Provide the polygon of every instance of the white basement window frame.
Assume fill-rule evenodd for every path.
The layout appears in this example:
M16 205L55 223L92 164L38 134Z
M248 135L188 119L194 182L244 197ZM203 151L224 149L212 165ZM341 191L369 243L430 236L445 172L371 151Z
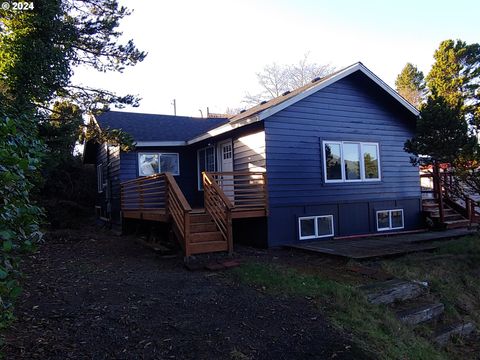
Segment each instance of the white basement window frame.
M139 152L137 156L138 160L138 172L140 177L144 176L148 176L159 173L166 172L170 172L172 175L176 176L180 175L179 153L155 152Z
M322 215L318 216L307 216L298 218L298 232L300 240L305 240L321 238L334 236L334 232L333 215ZM307 233L305 236L302 227L302 222L307 221L313 221L313 231L309 236ZM329 225L329 230L331 231L321 233L319 230L319 220L324 221L322 220L328 219Z
M97 165L97 192L102 194L104 186L103 173L103 163L101 163Z
M325 183L340 183L347 182L345 183L364 182L377 182L381 181L381 171L380 150L379 143L373 142L345 141L325 140L322 142L323 172ZM357 179L353 176L348 180L348 174L345 170L345 147L357 145L359 158L358 158L360 170ZM326 145L332 145L336 146L340 156L340 174L337 169L336 178L328 178L327 165L327 161L326 154L327 156ZM365 157L368 153L370 147L371 151L371 147L375 147L377 166L377 177L371 177L367 172L366 168Z
M382 210L376 211L376 219L377 231L383 231L400 229L404 229L404 209L389 209L387 210ZM394 213L398 213L402 216L395 218L393 217L398 215ZM385 221L388 216L388 226L386 226ZM379 215L384 217L379 220ZM398 220L401 220L401 226L398 222Z

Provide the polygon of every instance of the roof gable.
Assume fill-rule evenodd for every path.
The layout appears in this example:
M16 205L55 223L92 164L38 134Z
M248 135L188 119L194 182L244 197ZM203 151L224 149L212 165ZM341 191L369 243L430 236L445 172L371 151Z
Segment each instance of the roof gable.
M402 97L394 90L383 81L360 62L359 62L333 73L323 78L312 80L312 82L279 97L272 99L266 103L255 106L242 113L238 114L230 120L234 122L254 116L258 117L258 120L262 120L288 107L322 89L358 71L362 72L376 84L408 110L414 115L418 116L419 112L415 107Z

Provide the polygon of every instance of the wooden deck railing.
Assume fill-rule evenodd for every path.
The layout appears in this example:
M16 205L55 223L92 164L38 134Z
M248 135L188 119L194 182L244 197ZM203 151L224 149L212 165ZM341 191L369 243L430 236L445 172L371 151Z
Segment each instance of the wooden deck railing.
M203 172L202 176L204 192L204 202L205 210L213 219L217 227L221 233L225 241L227 241L228 247L230 254L233 250L232 219L232 209L233 207L231 202L209 173Z
M121 207L122 211L147 210L165 209L166 205L166 181L165 174L157 174L132 180L121 183Z
M190 218L191 208L183 193L178 186L174 178L170 173L166 173L165 176L167 185L167 207L166 205L167 212L172 218L177 230L179 231L182 244L181 244L185 252L185 256L190 256L189 244L190 242Z
M190 216L191 208L175 180L173 176L169 173L163 173L139 178L121 183L121 208L122 212L141 211L145 220L145 213L152 212L163 212L165 216L171 217L179 234L181 244L188 256L190 255L188 248L190 232Z
M207 173L203 172L202 176L204 189L204 202L205 212L210 215L211 219L203 221L208 222L212 219L218 231L213 231L201 220L202 213L194 213L174 177L169 173L156 174L151 176L143 177L121 183L121 208L124 218L159 221L172 221L174 231L187 256L197 253L216 251L233 251L232 218L262 217L267 215L266 177L264 173L258 172L225 172ZM203 228L208 230L199 230Z
M233 206L233 211L244 211L242 212L264 210L266 215L268 209L267 192L267 178L265 172L209 172L208 175L218 186L230 201Z
M438 204L439 217L441 222L443 222L445 218L444 204L446 203L457 210L471 222L480 222L480 212L478 209L478 202L469 195L465 195L464 192L459 190L458 184L455 184L454 176L452 172L448 171L442 171L438 170L431 173L425 173L420 175L421 178L427 178L432 179L433 188L429 189L421 189L422 194L431 194Z

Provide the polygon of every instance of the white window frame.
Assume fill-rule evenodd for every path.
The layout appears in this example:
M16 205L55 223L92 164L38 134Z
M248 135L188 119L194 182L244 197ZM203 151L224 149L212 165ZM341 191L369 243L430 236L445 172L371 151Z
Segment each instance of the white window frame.
M158 162L159 173L161 173L162 172L160 166L160 159L162 155L176 155L177 159L178 167L178 173L172 173L173 176L179 176L180 174L180 166L179 153L167 152L138 152L137 155L138 171L139 177L149 176L147 175L141 175L140 162L140 156L143 155L158 155L158 159L159 163Z
M216 169L217 156L217 152L214 145L210 145L199 149L197 151L197 187L198 191L203 191L201 174L200 173L200 151L205 151L210 148L214 149L213 150L214 162L214 168Z
M380 210L376 211L376 223L377 231L386 231L391 230L402 229L405 227L404 220L404 210L402 209L388 209L384 210ZM388 212L389 216L389 227L383 228L379 228L378 218L378 214L381 213L386 213L384 212ZM400 211L402 215L402 226L400 227L392 227L392 212L394 212L395 211Z
M323 171L324 179L325 183L347 183L370 182L377 182L381 181L381 169L380 152L380 148L379 143L371 142L348 141L324 140L322 143ZM360 152L360 179L353 179L347 180L346 178L344 162L344 153L343 148L344 144L358 144ZM333 144L340 145L341 167L341 175L342 179L327 179L327 163L325 147L326 144ZM365 145L371 145L376 146L377 151L378 171L378 178L372 179L365 177L364 150L363 150Z
M298 220L298 229L299 239L302 240L314 239L334 236L334 228L333 215L320 215L318 216L311 216L299 217ZM304 220L310 220L312 219L316 220L314 224L315 234L310 236L301 236L301 221ZM318 219L321 218L330 218L332 232L330 234L320 235L318 233Z
M103 167L103 163L101 163L97 165L97 192L99 193L103 193L104 184Z

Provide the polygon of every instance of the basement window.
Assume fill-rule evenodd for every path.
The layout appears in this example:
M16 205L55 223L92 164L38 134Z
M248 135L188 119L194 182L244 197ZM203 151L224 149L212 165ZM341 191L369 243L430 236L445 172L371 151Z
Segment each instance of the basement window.
M377 230L380 231L399 229L404 228L404 220L403 209L396 209L392 210L384 210L376 212L377 224Z
M301 217L298 219L299 233L299 239L302 240L313 239L317 238L330 237L334 235L333 222L333 215L325 215L323 216L317 216Z

